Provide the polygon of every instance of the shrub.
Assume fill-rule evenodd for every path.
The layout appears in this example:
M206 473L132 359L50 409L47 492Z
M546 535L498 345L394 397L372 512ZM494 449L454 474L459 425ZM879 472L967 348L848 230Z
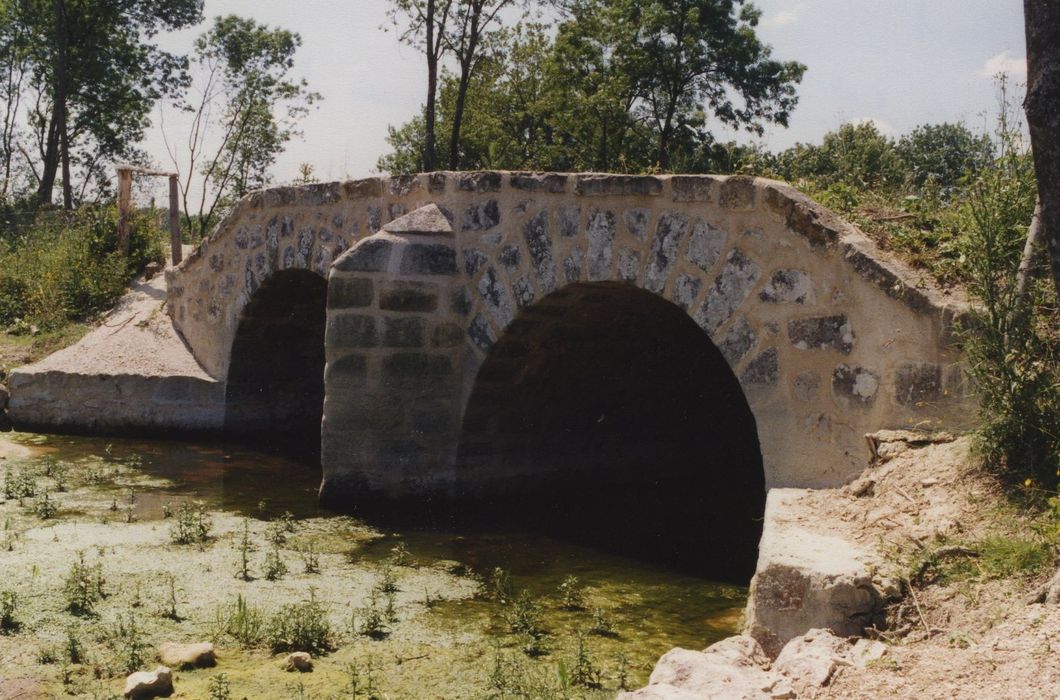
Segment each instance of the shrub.
M42 210L28 223L0 239L0 326L10 326L21 320L21 327L36 325L43 329L58 327L72 320L85 320L111 307L124 291L129 279L152 261L163 262L163 234L156 218L148 214L133 215L128 258L121 256L116 249L117 212L115 206L86 206L74 212Z
M232 606L219 608L215 613L215 634L225 634L231 637L243 648L251 648L257 646L265 639L266 633L265 614L258 608L248 604L244 598L240 595Z
M18 598L16 592L6 590L0 592L0 633L5 634L10 634L18 631L21 626L20 622L16 619L16 613L18 602Z
M263 566L264 578L269 581L275 581L280 579L288 572L288 568L282 559L278 545L274 545L266 554Z
M332 649L330 624L324 606L316 600L315 593L311 591L310 599L293 605L285 605L270 618L267 628L268 643L274 653L289 651L304 651L316 655L326 653Z
M208 515L204 504L183 502L178 510L175 522L171 530L171 538L174 543L179 545L196 544L202 544L209 540L212 522Z
M561 604L563 608L569 611L576 611L585 609L586 601L584 591L577 577L569 574L558 587L561 597Z
M94 614L96 604L104 598L104 579L102 573L102 566L99 562L91 566L85 563L84 553L80 552L64 582L63 591L67 609L71 612L78 615L89 615Z

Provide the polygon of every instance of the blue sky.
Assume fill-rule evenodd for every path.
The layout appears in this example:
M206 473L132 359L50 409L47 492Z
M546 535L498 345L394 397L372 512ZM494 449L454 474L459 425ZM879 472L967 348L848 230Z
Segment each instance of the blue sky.
M1026 72L1021 0L761 0L755 3L764 13L758 35L774 48L776 58L798 60L808 66L790 128L769 129L762 141L775 150L800 141L817 141L826 132L847 121L872 119L886 132L898 135L921 123L964 120L972 128L983 128L984 116L996 106L992 74L1004 69L1021 82ZM423 103L426 79L421 57L382 28L388 25L385 0L206 0L206 17L234 13L297 31L304 37L294 70L325 98L303 124L304 138L292 142L273 173L278 182L294 179L299 163L310 162L321 180L372 175L377 157L385 151L386 126L407 121ZM161 165L172 166L162 144L158 114L145 146ZM205 26L160 38L170 50L187 51ZM164 118L170 141L181 141L186 127L180 115L169 109Z

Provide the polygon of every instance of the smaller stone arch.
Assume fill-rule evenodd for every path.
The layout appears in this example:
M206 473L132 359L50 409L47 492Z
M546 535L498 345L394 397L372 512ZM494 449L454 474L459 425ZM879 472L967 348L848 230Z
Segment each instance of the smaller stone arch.
M224 429L227 434L264 440L268 445L314 454L319 450L320 425L324 399L324 342L326 315L327 284L322 276L312 271L297 268L275 272L262 281L241 311L231 350L226 388Z

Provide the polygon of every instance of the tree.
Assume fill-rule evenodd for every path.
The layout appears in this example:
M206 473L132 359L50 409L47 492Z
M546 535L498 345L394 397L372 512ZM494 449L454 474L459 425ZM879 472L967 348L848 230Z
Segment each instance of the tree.
M294 65L294 55L302 40L298 34L279 28L273 29L252 20L231 15L215 18L213 27L195 41L194 63L198 73L198 100L181 106L193 115L186 153L180 153L167 141L167 150L178 172L182 172L180 183L187 228L194 234L205 235L216 222L222 210L232 201L270 182L269 170L290 139L297 135L297 123L321 96L309 90L305 80L293 80L288 76ZM198 203L191 203L193 181L197 174L202 178Z
M1030 131L1041 209L1041 223L1049 252L1054 285L1060 297L1060 6L1053 0L1024 0L1028 71L1027 92L1025 108Z
M958 187L963 179L974 176L993 159L993 146L988 135L982 134L977 136L961 123L921 124L900 138L896 145L897 152L904 162L908 174L909 184L919 189L931 184L937 186L947 193Z
M400 35L402 41L423 51L427 62L428 80L424 124L424 136L420 167L424 171L433 171L436 166L436 101L440 62L447 47L446 34L453 8L454 0L392 0L393 6L389 15L394 25L400 27L404 17L408 22Z
M71 208L74 198L72 169L79 166L86 181L81 191L106 160L136 156L135 144L142 139L152 107L160 97L177 92L186 85L186 59L161 50L149 41L162 29L178 29L201 21L202 0L16 0L7 4L5 35L18 37L18 52L4 54L5 61L16 59L16 64L3 66L9 75L23 67L27 76L26 89L34 94L29 110L29 124L37 153L31 156L28 148L19 143L37 182L37 201L50 203L60 172L64 207Z

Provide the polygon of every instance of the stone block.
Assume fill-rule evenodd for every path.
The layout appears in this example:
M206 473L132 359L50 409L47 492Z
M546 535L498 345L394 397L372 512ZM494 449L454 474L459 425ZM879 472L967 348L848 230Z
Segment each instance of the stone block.
M875 402L880 382L880 376L876 372L862 367L840 364L835 368L832 378L832 385L833 395L843 404L864 407L871 407Z
M373 283L371 279L354 277L345 277L336 275L329 278L327 296L327 309L365 307L371 305L374 297Z
M757 339L754 330L748 321L743 318L739 318L733 323L725 337L718 347L724 357L731 367L736 366L739 362L754 346Z
M740 377L740 383L746 387L766 387L775 385L779 379L779 357L777 348L771 347L763 351L747 365Z
M316 183L304 185L298 187L298 204L302 206L322 206L335 203L340 200L342 195L341 188L341 183L335 182L330 183Z
M749 211L753 209L755 204L755 186L753 178L738 176L730 176L721 184L719 199L719 206L723 209L742 211Z
M645 241L648 233L648 226L651 215L651 210L644 208L634 208L623 211L623 217L628 233L640 241Z
M347 197L351 198L378 197L382 195L383 191L382 180L377 177L358 180L343 183L343 188Z
M379 309L387 311L410 312L434 312L438 306L438 291L436 286L412 282L396 282L380 291L379 300Z
M844 314L823 317L817 317L791 320L788 324L788 333L789 339L793 346L801 350L813 349L811 350L832 349L848 355L853 349L855 342L855 336L847 318Z
M705 272L709 272L719 260L726 244L727 234L724 230L715 227L698 217L693 223L686 258Z
M731 317L733 313L750 293L759 276L759 269L757 264L738 249L733 249L726 258L725 264L711 289L706 301L693 318L708 334L712 334Z
M548 211L542 211L530 219L526 224L523 231L530 259L543 294L550 292L556 287L556 273L552 250L551 240L548 234Z
M510 296L495 269L491 266L482 277L477 286L479 293L498 328L503 328L508 325L514 317L514 313Z
M790 269L783 269L775 272L759 294L761 300L772 303L814 304L816 300L812 280L808 274L800 270Z
M656 196L662 193L662 179L652 176L606 175L576 175L575 193L584 196L602 196L613 195L636 196Z
M367 358L363 355L353 354L344 356L327 363L325 371L325 382L328 388L343 389L360 388L365 386L367 382Z
M386 270L393 247L390 241L370 237L361 241L344 254L334 263L333 268L341 272L380 272Z
M433 347L448 348L459 346L463 341L464 335L464 330L461 326L451 323L442 323L435 327L432 333L431 344Z
M712 188L716 180L706 176L675 176L671 178L672 197L673 201L682 203L691 202L712 202Z
M363 314L335 313L329 313L327 318L326 337L326 347L371 348L378 346L378 340L375 317Z
M426 434L436 434L454 431L458 428L450 402L446 400L420 400L415 402L410 411L410 426L414 432Z
M447 183L447 174L444 172L433 172L428 175L428 191L433 194L438 193L442 193L445 191Z
M337 396L329 394L325 400L324 413L329 430L345 432L378 431L391 431L399 428L404 424L405 418L404 406L400 398L390 394L380 395L362 392L346 392Z
M501 190L502 179L501 172L474 172L460 173L456 175L459 190L469 192L479 193L492 192L497 192Z
M404 274L435 275L457 275L456 257L454 248L450 245L440 244L413 243L406 246L400 265L400 272Z
M581 208L576 205L561 205L557 211L558 231L561 236L567 238L576 236L580 233ZM547 228L547 212L541 212L546 215L545 222Z
M671 299L679 306L686 311L691 307L698 295L703 282L699 277L683 274L679 274L674 282L671 294Z
M452 363L448 356L408 352L398 352L383 359L383 385L389 388L429 388L432 384L449 379L452 372Z
M651 245L645 276L645 286L649 291L660 292L664 289L667 280L677 259L678 250L682 241L688 230L688 217L679 213L666 213L659 217L654 238Z
M384 318L384 346L394 348L416 348L425 346L426 325L423 319L412 317L401 317L397 318Z
M486 231L498 225L501 220L501 216L497 200L489 200L485 202L471 205L465 209L462 226L463 231Z
M488 352L497 339L496 335L486 318L480 313L475 316L468 329L468 335L474 344L483 352Z
M905 363L898 367L895 378L896 399L901 405L913 407L918 406L926 402L932 402L940 400L943 395L942 368L937 363Z
M463 251L464 271L468 277L474 277L489 261L489 257L481 251L474 248L467 247Z
M524 190L532 192L545 192L554 194L566 192L567 175L551 173L530 173L516 172L511 174L509 182L514 189Z
M403 174L390 177L388 183L388 190L391 195L398 196L405 196L422 188L416 175L412 174Z
M587 232L588 244L588 263L590 280L605 280L610 278L610 271L612 259L613 242L615 235L615 215L609 211L594 211L590 214Z
M502 249L499 255L499 261L505 268L512 269L518 268L521 258L521 252L518 246L514 245L505 245Z

